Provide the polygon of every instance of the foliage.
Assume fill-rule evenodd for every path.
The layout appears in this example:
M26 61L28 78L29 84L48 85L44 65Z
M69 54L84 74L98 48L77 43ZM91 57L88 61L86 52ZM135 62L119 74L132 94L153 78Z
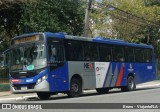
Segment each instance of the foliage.
M160 7L157 2L153 2L157 5L154 5L146 6L144 0L102 0L101 10L100 8L98 8L93 10L92 13L94 19L91 19L97 24L92 27L92 32L102 31L106 31L102 34L99 34L105 37L122 39L131 42L142 43L154 45L157 56L160 56L159 51L160 45L157 43L159 39L159 37L160 31L159 33L160 25ZM109 22L109 17L112 22ZM108 7L111 6L111 5L116 7ZM100 13L100 15L97 14Z
M160 6L160 1L158 0L144 0L145 5L147 6L151 6L156 5Z
M51 31L52 32L65 32L69 34L77 35L81 35L83 32L84 9L84 0L16 0L10 1L6 0L0 1L0 6L2 6L0 10L0 42L9 44L10 39L15 36L26 33L35 32ZM4 50L4 46L6 47L5 45L1 44L0 50Z
M11 38L11 36L12 38L17 30L16 24L17 25L19 20L20 20L21 11L19 10L21 10L20 5L22 3L18 2L10 2L6 0L5 2L5 0L2 2L1 0L0 4L1 2L0 7L1 5L0 12L0 41L1 45L0 47L0 51L1 53L4 49L8 48L9 42Z
M61 1L55 0L37 0L39 1L35 4L36 3L31 3L25 4L23 11L22 18L19 25L21 32L25 33L37 31L40 32L44 31L59 32L66 32L70 34L79 35L82 33L83 27L83 19L84 13L83 9L82 4L79 0L59 0Z

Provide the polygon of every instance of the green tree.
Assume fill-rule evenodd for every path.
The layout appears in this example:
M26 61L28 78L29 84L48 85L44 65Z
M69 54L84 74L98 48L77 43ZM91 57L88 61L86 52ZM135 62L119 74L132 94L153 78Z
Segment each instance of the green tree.
M13 37L24 33L49 31L54 32L65 32L69 34L77 35L81 35L83 32L83 24L85 8L85 1L83 0L11 0L13 1L5 0L0 0L0 7L1 5L0 14L0 41L1 43L0 52L4 50L9 44L10 39Z
M158 0L144 0L145 5L147 6L151 6L156 5L160 6L160 1Z
M37 0L37 2L35 3L29 2L28 4L24 4L23 8L23 12L21 20L19 25L20 31L20 32L25 33L38 31L39 32L45 31L58 32L65 32L71 34L78 35L82 34L83 28L84 12L83 1L75 0Z
M0 44L1 42L0 47L0 51L1 53L4 49L8 48L10 39L14 36L15 36L18 31L17 32L18 28L17 30L17 25L21 17L21 9L20 4L21 6L22 2L16 0L11 2L12 1L2 0L0 2L0 8L1 6L0 11Z
M102 0L102 3L97 4L102 6L99 8L93 9L92 14L91 14L94 21L96 21L92 23L96 23L93 28L92 26L93 31L91 32L95 32L96 30L107 31L102 34L98 34L105 37L116 38L114 37L121 39L131 42L150 44L152 44L156 49L157 43L157 39L159 38L160 20L160 9L159 5L150 6L146 6L144 0ZM112 22L110 24L109 22L106 18L110 18ZM116 7L110 7L110 5L114 6ZM157 53L158 53L157 49L156 52ZM123 12L126 11L127 13Z
M95 2L94 7L92 7L91 20L90 26L92 33L92 35L97 36L101 36L111 38L115 38L124 40L129 42L140 43L148 44L153 45L156 56L157 59L160 60L160 38L159 40L160 32L160 9L159 0L101 0L101 3L99 3ZM111 5L115 7L110 7ZM108 21L112 20L111 21L111 22ZM160 68L159 65L158 68ZM148 1L147 3L145 2Z

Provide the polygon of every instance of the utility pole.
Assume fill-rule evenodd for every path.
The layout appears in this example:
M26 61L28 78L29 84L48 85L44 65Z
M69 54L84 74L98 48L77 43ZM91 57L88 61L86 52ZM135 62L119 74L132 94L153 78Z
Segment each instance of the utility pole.
M88 37L89 29L89 15L91 7L91 1L93 0L86 0L87 2L86 6L85 15L84 28L84 36L83 34L84 37Z

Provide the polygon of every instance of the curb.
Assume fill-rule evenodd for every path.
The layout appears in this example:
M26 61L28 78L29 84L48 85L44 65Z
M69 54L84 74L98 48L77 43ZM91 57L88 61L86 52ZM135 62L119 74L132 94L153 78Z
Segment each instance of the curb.
M37 95L32 95L34 96L25 96L12 98L8 98L0 99L0 103L7 101L21 101L29 99L27 98L37 97Z
M151 88L156 87L154 88L160 87L160 84L153 84L151 85L137 85L137 89L146 88Z

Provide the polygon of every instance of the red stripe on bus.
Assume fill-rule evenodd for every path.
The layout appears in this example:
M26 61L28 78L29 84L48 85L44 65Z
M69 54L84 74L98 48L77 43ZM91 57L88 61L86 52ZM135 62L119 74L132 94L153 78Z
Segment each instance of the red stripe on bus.
M122 79L124 70L123 65L122 65L120 69L120 71L116 85L116 86L120 86L121 84Z

